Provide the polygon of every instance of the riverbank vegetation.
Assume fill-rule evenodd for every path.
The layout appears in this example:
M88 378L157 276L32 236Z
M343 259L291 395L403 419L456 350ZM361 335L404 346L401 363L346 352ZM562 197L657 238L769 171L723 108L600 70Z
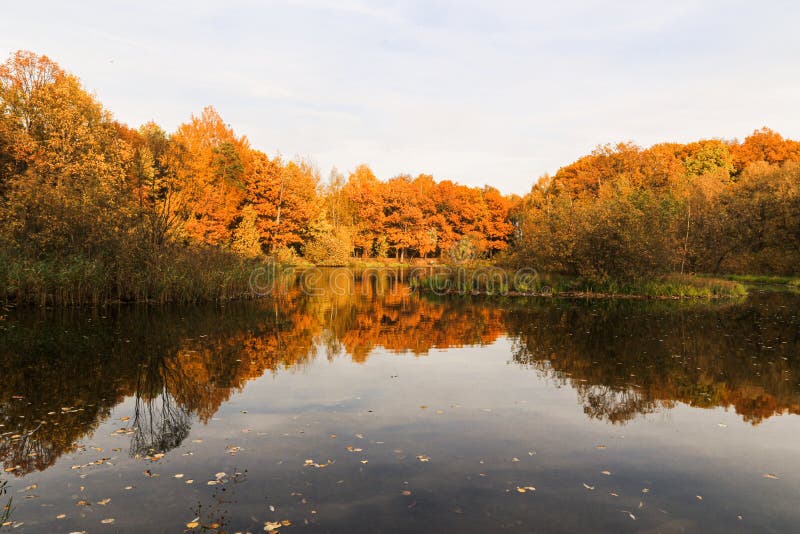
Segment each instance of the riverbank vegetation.
M747 291L743 284L725 279L672 274L622 282L616 280L594 281L585 278L500 269L447 268L443 270L417 271L410 281L411 286L424 292L438 294L522 296L608 298L632 297L658 299L699 299L736 298L745 296Z
M492 187L469 187L423 174L380 179L364 164L345 175L334 169L326 181L310 161L267 156L238 134L209 106L170 133L152 122L134 129L117 121L78 80L47 57L19 51L0 66L0 298L7 301L53 304L103 303L113 301L190 302L246 295L249 274L265 261L301 265L396 265L488 261L511 268L529 267L573 280L577 287L627 292L682 293L709 283L675 277L672 273L728 273L797 276L800 263L800 144L767 129L758 130L741 142L712 139L687 144L665 143L645 149L627 143L605 146L540 180L526 196L504 195Z

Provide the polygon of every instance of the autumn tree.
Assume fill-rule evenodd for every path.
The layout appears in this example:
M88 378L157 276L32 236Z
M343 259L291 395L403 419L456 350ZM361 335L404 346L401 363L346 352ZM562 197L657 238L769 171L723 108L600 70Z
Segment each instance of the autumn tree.
M343 193L350 207L350 225L353 229L352 233L353 243L360 255L365 257L372 254L373 248L378 240L384 233L384 211L382 189L384 188L367 165L360 165L348 177L347 183L343 186Z
M199 116L193 115L188 123L182 124L172 136L170 160L178 181L190 193L189 214L185 226L185 231L189 237L201 243L222 246L229 245L239 216L238 210L245 196L243 157L249 148L246 138L236 136L212 107L206 107Z

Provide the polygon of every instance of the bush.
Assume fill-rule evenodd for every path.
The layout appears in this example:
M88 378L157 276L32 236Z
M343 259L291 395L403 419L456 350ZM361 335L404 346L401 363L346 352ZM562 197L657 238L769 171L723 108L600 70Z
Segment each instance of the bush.
M304 253L305 259L316 265L325 266L343 266L348 264L353 246L351 241L347 235L342 232L334 233L325 232L316 236L305 246Z

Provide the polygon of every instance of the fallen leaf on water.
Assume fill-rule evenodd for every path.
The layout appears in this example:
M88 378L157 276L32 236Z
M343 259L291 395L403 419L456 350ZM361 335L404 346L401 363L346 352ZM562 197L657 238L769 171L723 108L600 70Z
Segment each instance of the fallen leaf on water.
M106 498L101 500L96 503L103 506L106 506L111 500L110 498Z
M637 519L635 515L632 513L628 511L623 510L622 512L627 514L632 520L636 520Z
M80 500L75 504L78 506L90 506L90 504L88 501L84 500Z
M282 526L280 522L266 522L264 528L265 531L275 531L279 529Z
M318 463L313 460L305 460L304 465L305 466L312 466L316 468L325 468L334 463L333 459L328 459L326 463L322 464Z
M219 480L227 476L225 472L219 472L215 474L215 478Z
M359 463L365 464L369 463L367 459L363 459L359 461L361 462Z
M364 439L364 435L360 433L356 433L358 434L355 434L355 437L359 439Z
M591 486L585 483L583 483L583 485L586 489L591 491L595 489L595 487L593 486Z
M195 481L192 479L186 480L185 484L191 484Z
M763 478L772 479L779 479L779 476L776 475L772 473L767 473L762 475Z
M608 447L605 445L601 444L596 446L596 449L603 450L601 449L605 449Z
M408 490L404 490L400 493L405 496L409 496L413 493L412 492Z
M62 519L66 518L66 514L60 514L56 516L56 519Z
M123 489L128 490L132 490L133 488L133 486L127 486Z
M607 470L603 470L602 472L601 470L601 474L608 476L612 475L611 474L611 472Z
M696 495L696 497L697 499L702 501L703 499L704 498L700 495Z
M102 519L101 522L103 524L113 524L115 521L115 519L113 518Z
M514 462L518 462L520 461L519 458L515 457L513 457L511 461Z
M429 462L431 458L426 455L419 455L415 458L421 462Z
M197 521L193 521L186 524L186 527L192 529L196 528L200 525L199 524Z
M212 480L207 482L207 485L213 486L218 484L218 482L214 480Z
M124 422L130 420L130 417L126 416L124 416L119 419Z
M180 473L174 475L174 478L179 479L183 478L184 476L184 474Z

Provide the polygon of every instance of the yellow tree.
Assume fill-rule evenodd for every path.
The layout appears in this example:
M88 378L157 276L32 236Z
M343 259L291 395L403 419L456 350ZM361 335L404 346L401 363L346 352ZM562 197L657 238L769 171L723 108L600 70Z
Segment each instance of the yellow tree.
M185 226L188 236L201 243L226 246L231 242L232 234L239 217L238 210L245 196L243 156L249 148L246 138L236 136L212 107L206 107L199 116L193 115L188 123L182 124L173 135L169 159L178 180L191 194L188 219Z
M377 241L383 234L383 199L381 193L383 186L377 179L369 167L365 165L360 165L349 175L347 183L343 186L343 191L351 210L353 233L353 246L360 251L362 256L367 256L371 254Z

